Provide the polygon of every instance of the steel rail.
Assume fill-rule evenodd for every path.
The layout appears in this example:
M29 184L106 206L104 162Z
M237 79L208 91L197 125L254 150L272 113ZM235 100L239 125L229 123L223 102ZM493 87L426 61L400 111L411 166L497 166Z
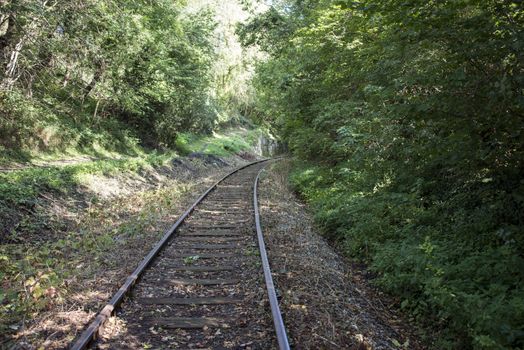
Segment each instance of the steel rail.
M286 330L282 317L273 281L268 259L261 226L258 202L258 185L260 176L264 168L262 168L257 175L254 186L254 196L253 200L255 221L258 241L264 274L273 320L274 325L280 350L289 350L290 348Z
M206 190L179 218L176 222L164 235L160 240L140 263L134 271L128 277L124 283L113 296L107 305L105 305L88 327L70 348L72 350L81 350L86 349L89 344L95 339L99 330L120 304L124 298L131 290L133 286L144 271L151 263L172 237L178 228L204 198L222 182L226 179L239 171L248 167L269 160L265 159L247 164L237 168L223 177Z

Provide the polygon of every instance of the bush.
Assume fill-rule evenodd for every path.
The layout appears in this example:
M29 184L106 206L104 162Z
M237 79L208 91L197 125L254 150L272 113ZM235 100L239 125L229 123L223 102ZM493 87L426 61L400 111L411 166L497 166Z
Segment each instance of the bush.
M436 206L425 207L415 194L396 193L387 187L362 192L363 186L358 175L344 170L328 171L322 167L302 163L292 174L290 179L295 188L315 208L315 218L327 236L339 242L350 256L371 263L370 267L377 275L376 283L385 290L397 296L403 309L410 312L419 323L439 330L439 337L435 344L435 348L472 348L495 349L518 348L524 346L524 334L521 329L524 322L524 258L522 254L522 233L515 225L500 229L500 208L511 208L511 196L497 195L497 199L465 211L464 195L474 199L498 191L488 186L481 187L474 193L457 193ZM345 185L350 178L353 184Z
M523 61L519 49L523 47L524 10L518 3L490 0L437 1L411 0L403 2L380 0L321 2L291 0L284 5L280 3L256 17L239 31L247 43L255 42L266 50L269 58L258 66L255 82L258 95L257 106L261 119L277 127L300 163L291 179L297 189L312 205L316 219L322 230L350 255L367 262L377 275L377 283L399 298L402 306L422 324L436 327L439 335L435 347L439 349L524 349L524 315L522 311L524 280L523 258L524 244L524 138Z

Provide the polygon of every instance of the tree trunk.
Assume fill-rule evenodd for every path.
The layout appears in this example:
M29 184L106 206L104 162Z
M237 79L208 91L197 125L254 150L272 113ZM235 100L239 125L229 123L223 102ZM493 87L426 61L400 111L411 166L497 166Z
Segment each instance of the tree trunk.
M7 26L5 29L5 34L0 37L0 52L2 60L0 64L0 69L4 69L4 75L0 84L0 90L10 90L18 78L17 74L20 54L26 43L37 40L40 28L45 19L36 14L27 25L22 28L18 28L20 35L16 35L16 28L15 13L7 14L8 18ZM45 10L48 0L41 1L41 5ZM7 0L0 0L0 8L8 2Z
M98 59L95 63L95 71L93 77L88 85L86 86L85 91L83 98L84 101L88 96L95 87L97 83L100 79L102 76L104 72L105 64L99 60Z
M20 53L23 47L24 43L25 36L19 40L12 51L5 71L3 80L0 86L0 90L10 90L17 79L15 75L18 61Z
M15 26L14 23L14 19L12 15L8 14L0 15L0 60L3 61L7 58L8 54L7 54L6 50L10 45L13 40ZM1 65L4 66L4 64Z

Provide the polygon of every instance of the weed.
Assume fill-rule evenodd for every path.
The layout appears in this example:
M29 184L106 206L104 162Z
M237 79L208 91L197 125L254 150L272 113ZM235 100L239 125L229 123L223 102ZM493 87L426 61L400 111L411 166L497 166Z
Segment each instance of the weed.
M200 259L200 256L196 255L194 256L189 256L184 258L183 260L185 265L191 265Z
M244 250L244 255L249 256L260 256L260 251L256 248L252 247L249 247Z

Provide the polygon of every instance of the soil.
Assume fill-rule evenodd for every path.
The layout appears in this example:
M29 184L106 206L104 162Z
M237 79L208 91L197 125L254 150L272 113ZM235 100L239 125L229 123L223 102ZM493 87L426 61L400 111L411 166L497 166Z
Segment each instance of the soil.
M314 225L305 205L294 195L288 186L286 160L270 168L262 178L259 192L260 214L273 275L278 292L281 296L280 306L293 349L422 349L426 348L417 340L412 327L390 306L393 302L372 287L363 266L349 263L334 250L326 240L321 237Z

